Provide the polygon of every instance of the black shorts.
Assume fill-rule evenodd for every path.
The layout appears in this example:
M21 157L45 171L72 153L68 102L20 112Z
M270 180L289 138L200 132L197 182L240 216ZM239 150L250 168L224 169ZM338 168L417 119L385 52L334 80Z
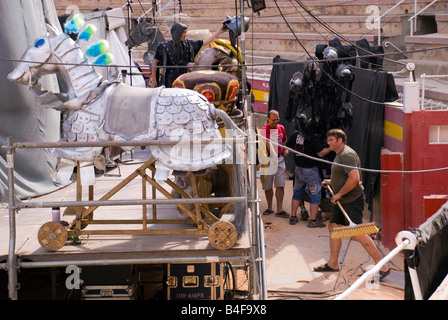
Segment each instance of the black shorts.
M353 223L358 224L362 224L363 222L364 200L364 196L362 195L356 199L356 200L346 204L341 205L352 221ZM338 205L333 205L330 220L331 223L336 223L336 224L348 226L349 224L348 222Z

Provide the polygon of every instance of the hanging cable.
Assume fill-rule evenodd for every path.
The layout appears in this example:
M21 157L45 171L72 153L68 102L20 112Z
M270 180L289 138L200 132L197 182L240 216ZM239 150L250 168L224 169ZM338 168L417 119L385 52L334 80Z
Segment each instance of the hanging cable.
M332 165L336 165L342 167L352 169L357 169L361 171L371 172L376 173L402 173L400 174L426 173L442 171L448 170L448 167L444 167L432 169L416 170L413 171L409 170L387 170L371 169L359 167L351 166L333 162L334 161L329 161L321 158L317 158L300 152L286 146L282 145L277 142L267 138L260 134L256 133L255 135L260 138L273 144L287 150L300 156L320 162Z

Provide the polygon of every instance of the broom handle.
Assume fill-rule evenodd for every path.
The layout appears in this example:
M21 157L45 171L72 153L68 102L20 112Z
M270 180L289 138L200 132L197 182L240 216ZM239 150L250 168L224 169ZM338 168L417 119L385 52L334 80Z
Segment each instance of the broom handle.
M354 224L351 220L346 212L342 206L339 202L340 201L336 201L337 204L344 215L348 221L350 225ZM332 189L329 185L325 185L326 188L328 188L332 196L334 196L333 190Z

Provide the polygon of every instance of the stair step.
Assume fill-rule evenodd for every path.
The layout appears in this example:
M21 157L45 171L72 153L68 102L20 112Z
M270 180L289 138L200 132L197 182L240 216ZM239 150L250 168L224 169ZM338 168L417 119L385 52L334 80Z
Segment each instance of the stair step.
M362 34L377 34L377 29L368 22L368 16L364 15L362 16L320 16L318 21L308 16L290 16L286 17L287 22L278 17L253 17L250 22L250 26L247 32L291 32L291 28L296 33L325 33L335 29L338 33L347 34L353 33ZM390 36L399 35L403 34L409 27L402 22L407 21L406 17L392 17L382 22L382 32ZM199 17L189 18L184 22L191 27L199 29L204 29L215 30L218 26L220 21L212 17L203 18ZM158 17L155 21L159 24L163 22L166 17Z
M398 0L375 0L374 3L369 0L359 0L355 1L339 0L305 0L301 2L310 10L317 15L365 15L367 7L373 4L380 8L382 13L396 4ZM173 5L167 7L168 1L163 1L158 10L165 8L163 15L172 14L174 10L179 14L179 4L181 5L183 13L190 14L190 10L195 10L198 14L194 16L212 16L222 17L223 9L233 17L235 14L235 0L190 0L185 2L180 1L172 2ZM69 6L76 6L82 12L91 11L95 9L104 9L108 7L116 8L121 6L127 11L126 1L120 0L55 0L55 8L59 14L65 14ZM298 8L303 12L299 5L289 0L265 0L266 8L259 13L262 15L267 15L278 14L277 4L285 15L285 13L298 12ZM132 5L133 17L141 15L152 7L151 1L133 1ZM389 16L414 12L414 1L409 0L397 7L389 13ZM430 8L435 12L446 12L448 8L446 1L439 1ZM418 2L418 10L422 9L432 1L427 0ZM253 15L252 9L247 6L247 2L245 2L245 11L248 16ZM205 14L203 11L208 9L213 9ZM238 9L240 4L238 0Z
M364 0L346 2L346 0L308 0L301 3L316 15L365 15L367 6L372 5L372 1ZM182 9L184 13L195 13L194 16L200 15L201 10L207 10L207 14L202 13L202 15L209 16L209 9L215 9L210 12L211 16L218 16L222 13L216 10L230 8L234 11L230 15L235 16L235 0L219 0L216 2L209 0L205 3L200 0L186 2L182 4ZM301 12L304 13L304 9L297 3L287 0L280 1L266 0L265 2L266 8L258 13L262 16L268 16L279 15L279 9L284 14L288 14ZM414 2L410 1L399 6L390 12L390 16L414 11ZM374 3L384 12L396 4L397 0L379 0ZM245 12L247 16L251 16L254 12L245 4ZM431 1L426 1L423 4L425 5ZM239 9L239 1L238 6Z
M331 34L300 33L296 34L288 33L249 33L245 35L246 50L252 48L257 50L278 51L286 51L288 50L298 52L305 52L304 48L308 51L314 53L317 44L328 44L328 41L338 37L338 36ZM373 45L376 37L371 35L352 34L343 36L350 42L355 42L363 38ZM349 44L341 39L340 39L343 44Z
M409 52L407 56L411 59L422 60L435 60L446 61L448 56L448 48L445 47L448 45L448 33L435 33L431 34L421 35L407 36L405 37L406 49Z
M406 43L422 44L439 45L444 45L448 44L448 33L442 33L438 33L426 34L422 35L406 36L405 39Z
M435 19L436 19L437 27L437 31L443 33L448 33L448 13L443 13L441 14L436 14Z
M273 60L276 56L280 56L283 59L294 61L303 61L310 57L306 52L288 51L280 51L254 50L246 48L246 64L248 65L248 69L253 68L251 67L257 68L261 67L266 68L271 68ZM309 53L314 57L314 51Z
M352 42L365 38L372 46L377 44L377 29L371 28L374 16L371 8L377 7L381 15L396 4L398 0L302 0L301 3L288 0L265 0L266 8L255 14L248 5L251 1L244 1L245 16L251 18L250 29L245 33L244 42L247 71L252 74L269 74L272 67L272 59L277 56L288 60L303 61L315 53L316 45L325 44L338 36L330 32L311 16L315 15L322 22ZM383 44L387 41L392 42L408 54L408 60L400 60L404 56L399 53L386 56L391 60L383 62L385 70L398 71L404 66L395 62L413 61L416 65L416 75L425 74L448 74L448 49L438 47L448 46L448 1L439 1L431 6L419 20L417 25L434 18L430 27L437 28L437 34L430 34L409 36L410 24L407 20L415 11L419 11L432 2L432 0L419 1L415 10L413 0L406 0L387 14L381 21L381 39ZM240 1L230 0L202 0L174 1L162 0L157 13L162 15L156 19L159 26L162 21L168 20L163 31L168 31L176 15L182 17L182 21L188 25L190 30L207 29L214 32L226 17L240 15ZM75 5L83 12L110 7L122 7L127 17L126 1L120 0L55 0L55 6L59 14L65 14L69 5ZM133 1L131 17L136 18L141 16L152 7L151 1ZM145 48L133 48L133 54L140 57ZM384 47L385 51L395 53L397 49ZM228 39L227 32L219 38ZM147 16L152 18L152 13L148 11ZM349 43L341 39L342 44ZM169 32L165 36L170 37Z

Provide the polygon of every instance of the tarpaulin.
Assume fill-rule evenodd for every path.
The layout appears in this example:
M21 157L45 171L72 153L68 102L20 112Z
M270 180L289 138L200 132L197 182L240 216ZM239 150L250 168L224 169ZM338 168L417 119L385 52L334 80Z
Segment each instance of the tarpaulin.
M8 81L7 76L14 68L26 50L40 36L47 34L46 22L63 32L52 0L18 0L16 1L0 1L0 24L2 31L0 35L0 93L2 99L0 106L0 145L5 145L7 137L12 137L15 142L54 142L59 140L60 128L60 112L49 108L45 108L40 104L39 100L27 86ZM33 197L52 192L70 182L60 181L56 175L58 159L45 149L20 149L14 156L15 164L15 195L20 199ZM77 43L85 51L87 46L102 38L107 40L109 44L109 50L113 57L113 64L123 66L128 63L133 66L134 62L129 60L128 53L124 44L126 37L124 28L126 24L122 8L83 14L85 22L84 28L89 24L96 25L97 31L88 42L82 41ZM0 202L8 202L8 189L6 155L6 149L0 149ZM56 93L67 91L64 83L59 81L56 75L48 75L39 79L43 89ZM132 86L145 87L144 77L135 74L132 78ZM95 67L96 71L102 75L105 80L109 78L109 68ZM127 76L125 81L130 83L131 77ZM126 67L120 67L120 70L130 70Z
M448 274L448 201L433 215L425 222L416 229L412 230L419 240L415 250L405 250L405 300L411 300L415 299L411 280L408 268L416 269L422 297L425 300L429 299Z
M59 131L60 113L52 109L43 109L38 103L33 93L26 86L8 81L7 76L14 68L27 48L33 44L37 37L47 34L45 22L57 23L56 13L53 2L42 0L18 0L16 1L0 1L0 24L1 28L0 37L0 94L1 98L0 107L0 146L6 145L6 138L10 137L17 142L30 142L57 141L59 137ZM51 192L59 188L54 179L57 162L57 158L44 149L19 149L14 155L15 181L15 195L19 198L26 198ZM0 149L0 202L8 202L8 189L6 155L6 149ZM46 76L40 80L43 86L50 90L59 92L56 76Z

